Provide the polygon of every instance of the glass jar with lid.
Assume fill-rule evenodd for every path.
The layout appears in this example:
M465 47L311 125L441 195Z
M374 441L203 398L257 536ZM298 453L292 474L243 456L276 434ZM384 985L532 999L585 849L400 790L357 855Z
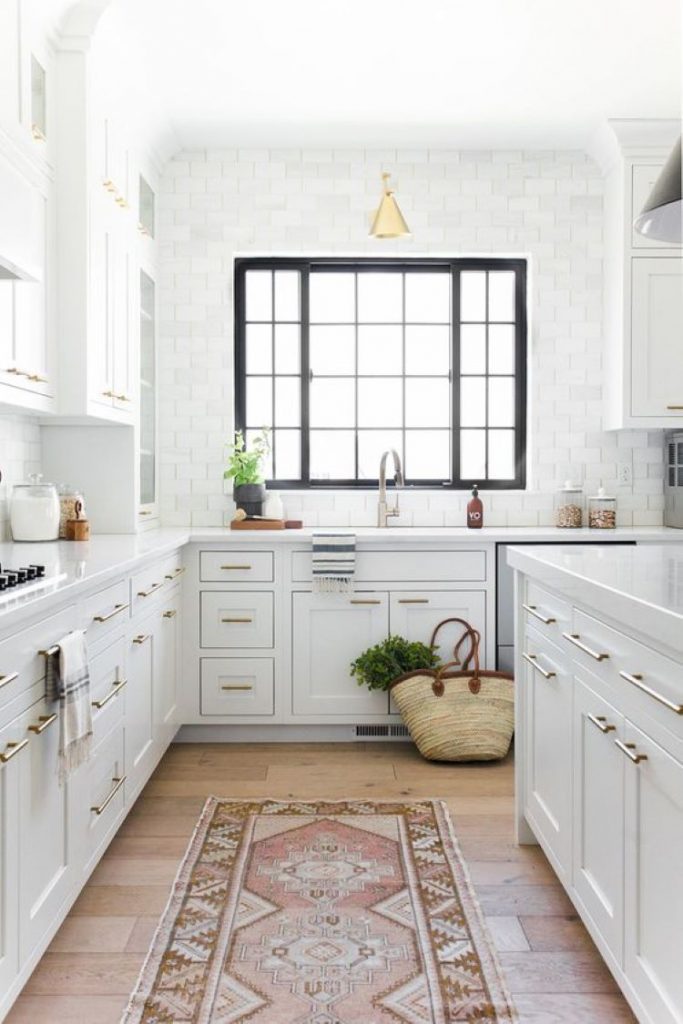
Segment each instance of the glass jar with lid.
M612 529L616 528L616 509L617 501L616 497L606 495L604 488L600 486L597 495L588 497L588 527L596 529Z
M15 485L13 489L10 510L10 523L13 540L33 542L57 540L59 535L60 505L57 490L54 484L42 481L42 476L38 474L29 475L29 483Z
M69 484L59 484L58 491L60 506L60 512L59 535L60 539L65 539L67 535L66 522L76 518L76 508L79 502L82 510L84 506L83 494Z
M555 499L555 525L559 528L581 528L583 524L583 509L584 501L582 488L567 480L562 488L558 489Z

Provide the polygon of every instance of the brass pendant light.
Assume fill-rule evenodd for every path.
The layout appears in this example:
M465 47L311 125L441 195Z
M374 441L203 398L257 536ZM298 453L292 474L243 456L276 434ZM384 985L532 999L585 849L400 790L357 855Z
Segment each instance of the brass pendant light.
M374 218L370 232L370 236L382 239L404 237L409 237L411 233L395 199L393 190L389 186L390 174L386 172L382 174L384 192Z

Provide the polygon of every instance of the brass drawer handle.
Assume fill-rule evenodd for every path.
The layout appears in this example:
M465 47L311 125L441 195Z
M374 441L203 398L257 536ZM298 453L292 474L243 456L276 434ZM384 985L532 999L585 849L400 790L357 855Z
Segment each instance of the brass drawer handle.
M379 605L382 603L381 600L375 599L351 599L349 604L356 605Z
M167 619L171 619L175 617L177 614L177 610L173 609L164 612L162 617Z
M616 726L607 723L605 716L595 716L591 714L587 714L587 718L603 733L607 733L616 729Z
M251 564L227 564L220 566L221 570L234 570L238 571L241 570L245 571L250 570L253 568Z
M151 634L141 635L134 636L132 643L138 645L142 645L151 638Z
M178 567L173 573L165 575L165 579L172 580L185 573L187 567Z
M545 669L538 663L536 655L523 652L522 657L539 673L546 679L550 679L555 677L557 673Z
M124 394L114 394L113 396L116 400L124 402L131 402L131 398L130 398Z
M100 806L91 806L90 810L97 815L101 815L122 786L123 786L126 780L126 775L112 778L112 781L115 785Z
M48 378L45 377L38 374L26 374L27 378L30 382L39 383L48 383Z
M571 634L566 632L561 635L572 644L595 660L600 662L609 658L609 654L602 652L598 652L588 646L580 641L579 634Z
M110 390L106 390L101 392L102 396L106 397L113 398L115 397L114 392Z
M647 755L643 754L639 754L635 752L636 748L636 744L632 743L625 743L618 739L614 739L614 744L636 765L643 761L648 759Z
M149 596L159 589L164 585L162 581L158 583L154 583L147 591L139 591L137 595L138 597L142 597L144 598Z
M13 672L8 674L0 676L0 688L12 682L18 678L19 674L18 672Z
M140 510L138 513L139 516L149 516L153 515L153 512L148 510Z
M11 742L7 743L5 751L0 756L0 763L7 763L15 756L29 743L29 739L25 739L18 742Z
M640 674L633 674L620 670L619 674L621 678L630 683L678 715L683 715L683 705L674 703L648 686L642 681L644 677Z
M220 686L223 691L250 691L254 688L252 684L228 684Z
M398 603L403 605L414 604L429 604L429 599L423 598L415 598L411 599L399 599Z
M523 604L522 607L526 611L544 624L547 625L556 623L556 619L553 617L548 617L539 612L535 605Z
M667 405L667 410L676 411L683 411L683 404L669 404L671 405Z
M117 696L127 683L127 680L122 680L115 685L104 698L91 702L92 706L97 709L101 709L107 705L113 698Z
M93 621L97 623L105 623L128 608L129 604L117 604L109 614L105 615L98 615L93 618Z
M38 723L28 727L28 731L32 732L37 735L41 734L58 719L58 713L54 713L48 716L39 716Z
M253 622L253 618L231 617L227 618L225 617L220 620L224 623L235 624L241 623L244 624Z

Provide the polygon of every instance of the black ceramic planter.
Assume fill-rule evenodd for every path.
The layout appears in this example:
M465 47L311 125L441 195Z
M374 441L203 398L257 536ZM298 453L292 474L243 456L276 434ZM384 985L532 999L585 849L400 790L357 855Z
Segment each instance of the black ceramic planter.
M258 516L262 515L262 511L266 496L266 489L264 484L245 484L234 487L233 492L233 497L238 509L243 509L250 516Z

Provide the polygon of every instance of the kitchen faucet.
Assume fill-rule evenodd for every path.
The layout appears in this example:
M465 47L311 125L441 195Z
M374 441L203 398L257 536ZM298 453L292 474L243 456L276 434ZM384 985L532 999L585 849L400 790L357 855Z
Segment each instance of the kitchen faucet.
M379 493L377 526L386 529L389 517L398 517L400 513L398 492L393 508L389 509L387 505L386 472L386 464L388 456L392 455L394 466L394 476L395 488L404 487L404 480L400 458L396 450L392 448L384 452L381 457L379 475Z

